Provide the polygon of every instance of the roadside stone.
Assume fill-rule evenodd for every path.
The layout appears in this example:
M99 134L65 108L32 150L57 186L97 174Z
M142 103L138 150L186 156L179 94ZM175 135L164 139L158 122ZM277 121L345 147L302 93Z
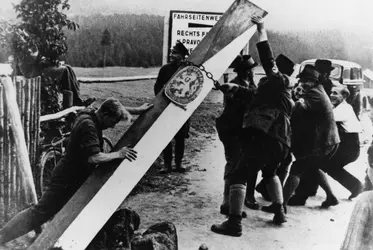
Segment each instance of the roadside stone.
M198 250L208 250L208 248L206 244L201 244Z
M124 208L119 210L114 213L104 226L95 237L90 244L85 250L94 250L98 249L102 250L117 249L130 249L130 243L135 231L139 228L140 222L140 216L134 211L128 208Z
M161 222L163 223L158 223L150 227L141 235L137 236L132 240L131 245L132 250L178 250L178 242L176 228L173 223L169 222Z

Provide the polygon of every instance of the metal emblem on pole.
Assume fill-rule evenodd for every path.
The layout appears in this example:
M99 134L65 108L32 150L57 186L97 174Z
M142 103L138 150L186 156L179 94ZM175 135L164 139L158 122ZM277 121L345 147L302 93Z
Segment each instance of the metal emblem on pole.
M201 91L203 86L204 78L202 71L198 67L194 66L186 66L176 73L175 75L165 87L165 94L173 103L182 108L185 109L188 104L195 100Z

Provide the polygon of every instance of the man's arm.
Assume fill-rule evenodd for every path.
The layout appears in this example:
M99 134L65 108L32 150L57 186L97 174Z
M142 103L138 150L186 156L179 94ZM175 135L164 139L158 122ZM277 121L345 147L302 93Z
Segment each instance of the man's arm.
M253 18L252 16L252 22L257 25L257 30L259 38L259 42L257 44L257 48L261 63L265 72L268 77L274 76L278 76L279 72L275 63L274 57L269 43L267 33L264 27L264 24L261 17L254 16Z
M137 115L141 114L146 111L152 107L153 107L153 104L145 103L144 104L138 107L124 107L130 114Z
M223 93L228 93L233 94L235 98L238 98L243 100L247 100L248 98L252 98L253 94L255 93L255 89L253 88L252 88L241 86L235 83L225 83L221 85L220 89L221 89Z
M128 159L129 161L136 160L137 154L132 148L124 147L118 151L109 153L106 153L100 152L96 154L89 157L88 159L88 163L93 164L97 164L104 163L117 159Z

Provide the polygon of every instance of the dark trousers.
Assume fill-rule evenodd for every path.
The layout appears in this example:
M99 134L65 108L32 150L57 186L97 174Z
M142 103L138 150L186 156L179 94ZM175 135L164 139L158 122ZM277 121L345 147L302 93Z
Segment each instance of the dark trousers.
M289 149L287 146L259 130L251 129L245 129L243 135L244 141L240 159L236 165L228 175L228 178L232 184L247 184L247 176L251 176L256 175L259 170L262 170L264 179L271 178L276 175L276 171L280 164L289 154Z
M22 211L15 216L8 222L5 225L0 231L0 244L3 244L7 242L17 238L39 227L46 222L52 218L67 202L72 196L79 187L61 187L59 188L50 188L46 189L38 203Z
M175 144L175 161L176 167L180 167L184 155L185 145L185 138L189 138L189 130L190 124L189 119L178 132L175 136L174 138ZM171 167L173 155L173 145L172 140L166 147L163 151L164 164L168 167Z
M225 135L219 134L219 138L223 144L224 148L224 153L226 162L224 172L224 179L226 179L228 174L229 173L230 173L237 163L241 155L242 145L242 141L240 140L240 136L236 135Z
M334 179L351 192L354 192L362 186L361 182L355 177L343 168L350 163L356 161L360 154L360 143L358 133L343 133L339 132L341 141L335 154L325 164L324 168L322 169ZM318 186L317 178L318 172L316 168L313 168L308 170L307 174L303 175L301 179L300 183L295 193L296 196L300 198L306 199L310 196L316 194Z
M336 153L332 158L329 165L325 169L328 174L337 181L343 186L351 192L354 192L362 186L361 182L355 177L345 170L344 167L350 163L356 161L360 154L360 144L359 137L358 133L340 133L341 141L338 149Z

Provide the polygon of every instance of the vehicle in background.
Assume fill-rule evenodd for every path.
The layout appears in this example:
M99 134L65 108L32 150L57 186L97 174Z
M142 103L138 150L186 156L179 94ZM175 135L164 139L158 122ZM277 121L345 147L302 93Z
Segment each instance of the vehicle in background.
M363 92L365 79L364 81L362 70L362 68L358 63L348 61L332 59L326 59L331 61L334 68L331 72L330 77L333 83L338 83L343 84L347 86L350 92L350 96L347 100L348 103L351 104L354 110L358 117L360 118L361 110L368 109L369 104L367 102L367 98ZM299 73L304 69L305 65L309 64L314 65L317 59L310 59L302 62L299 67Z

